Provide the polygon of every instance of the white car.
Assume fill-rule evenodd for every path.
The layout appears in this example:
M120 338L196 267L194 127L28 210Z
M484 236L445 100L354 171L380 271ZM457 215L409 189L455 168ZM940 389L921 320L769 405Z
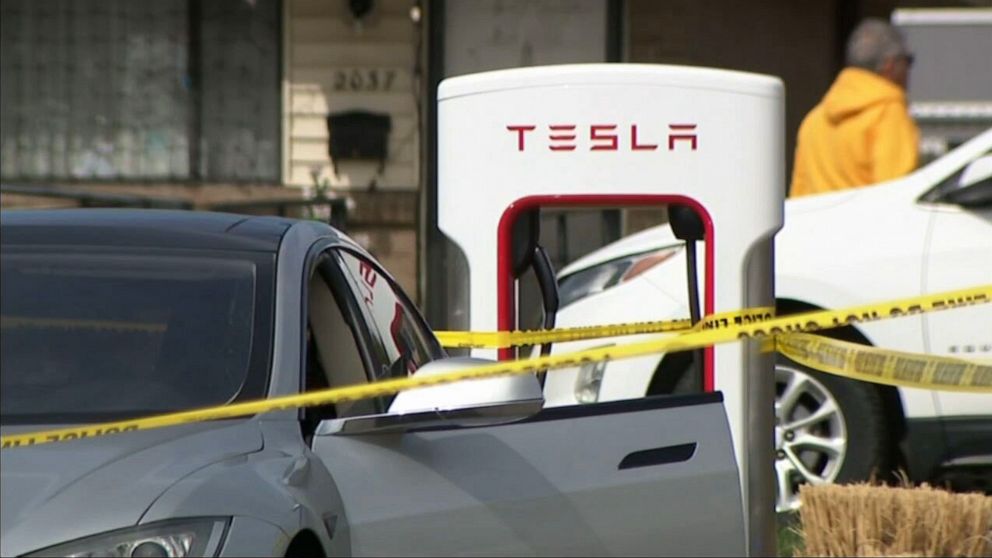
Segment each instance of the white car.
M987 131L940 159L906 177L875 186L786 201L784 227L776 237L776 297L778 315L817 309L831 309L992 283L992 130ZM903 468L912 479L934 481L937 473L952 470L972 481L970 488L992 490L992 395L905 389L864 383L812 371L778 355L775 372L776 394L778 510L794 509L798 504L798 486L805 482L855 481ZM586 256L563 269L559 276L562 307L556 319L560 327L689 317L684 243L676 238L667 224L632 235ZM671 353L584 367L548 375L544 391L549 405L565 405L634 398L661 393L698 391L701 385L689 353ZM835 329L823 334L896 350L992 360L992 306L980 306ZM566 344L560 351L631 342L640 338L625 337Z

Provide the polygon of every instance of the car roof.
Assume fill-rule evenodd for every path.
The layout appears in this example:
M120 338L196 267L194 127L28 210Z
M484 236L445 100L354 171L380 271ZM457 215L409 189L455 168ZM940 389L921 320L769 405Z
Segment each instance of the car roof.
M3 244L123 246L276 252L284 233L297 221L287 218L178 210L122 209L92 209L74 208L53 210L7 210L0 212L0 238Z

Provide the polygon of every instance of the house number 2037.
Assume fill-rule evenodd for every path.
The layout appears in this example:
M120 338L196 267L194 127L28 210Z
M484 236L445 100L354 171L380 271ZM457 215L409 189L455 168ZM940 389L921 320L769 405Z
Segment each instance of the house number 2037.
M393 69L374 68L366 69L352 68L335 70L333 76L333 87L335 91L351 91L355 92L386 91L391 90L395 82L397 70Z

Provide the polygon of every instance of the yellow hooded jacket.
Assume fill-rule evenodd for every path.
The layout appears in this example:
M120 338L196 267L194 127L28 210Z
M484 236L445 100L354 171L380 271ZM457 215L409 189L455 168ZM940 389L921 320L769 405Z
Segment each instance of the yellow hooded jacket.
M820 103L808 114L800 126L790 196L796 197L867 185L901 176L915 169L917 162L919 132L908 112L904 90L896 84L870 71L857 68L845 68L839 75Z

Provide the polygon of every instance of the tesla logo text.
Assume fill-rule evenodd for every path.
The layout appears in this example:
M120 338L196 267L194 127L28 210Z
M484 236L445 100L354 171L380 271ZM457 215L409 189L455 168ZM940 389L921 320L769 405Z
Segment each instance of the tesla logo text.
M371 307L374 303L374 292L375 286L378 276L374 269L369 264L364 261L359 261L359 271L365 291L363 294L364 301Z
M636 124L621 126L617 124L596 124L579 126L575 124L552 124L538 132L538 126L529 124L506 125L506 129L515 137L518 152L533 148L535 143L545 144L550 151L574 151L580 148L592 151L653 151L666 148L672 152L677 148L695 151L698 147L697 125L690 123L668 124L666 133L653 136L643 133Z

